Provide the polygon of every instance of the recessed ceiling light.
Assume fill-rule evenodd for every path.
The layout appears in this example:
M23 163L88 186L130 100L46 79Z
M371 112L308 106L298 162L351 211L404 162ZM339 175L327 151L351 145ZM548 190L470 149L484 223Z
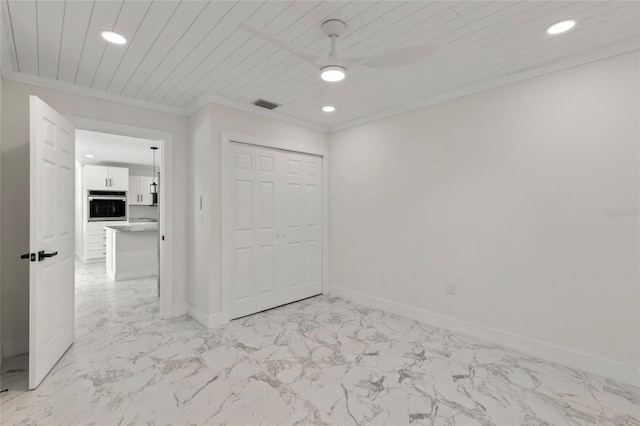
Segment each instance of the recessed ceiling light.
M335 111L335 107L333 106L324 106L322 109L322 111L327 112L333 112Z
M85 157L88 158L94 158L94 155L90 154L86 154Z
M342 67L338 66L326 66L321 69L321 78L326 81L331 82L335 82L343 80L346 76L346 69Z
M118 44L121 45L126 43L127 39L123 36L115 32L111 31L101 31L101 36L107 41L114 44Z
M573 20L565 20L552 25L547 29L547 33L551 35L561 34L570 30L575 26L576 22Z

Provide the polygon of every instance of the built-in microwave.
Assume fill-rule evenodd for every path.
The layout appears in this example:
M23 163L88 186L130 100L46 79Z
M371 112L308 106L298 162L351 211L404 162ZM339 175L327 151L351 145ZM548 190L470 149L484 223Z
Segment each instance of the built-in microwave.
M126 192L122 191L89 191L88 196L88 221L127 221L127 201Z

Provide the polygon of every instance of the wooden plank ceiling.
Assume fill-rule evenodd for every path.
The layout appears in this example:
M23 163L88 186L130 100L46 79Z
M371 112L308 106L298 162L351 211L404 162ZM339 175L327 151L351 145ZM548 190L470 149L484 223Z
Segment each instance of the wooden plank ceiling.
M216 1L116 0L56 1L11 0L2 2L4 68L6 73L20 73L184 109L205 93L248 105L259 97L283 105L276 111L305 121L329 127L391 111L487 82L516 80L525 71L556 64L556 69L640 48L640 2L606 1ZM337 45L340 56L363 57L393 48L432 43L440 44L439 54L416 64L398 69L351 68L345 81L322 88L317 70L304 61L236 26L240 20L315 54L328 54L329 42L319 25L330 17L347 22L347 33L340 37ZM578 21L575 29L563 35L550 37L544 32L550 24L568 18ZM130 42L123 46L108 44L100 36L100 30L111 29L126 36ZM336 113L322 113L322 105L336 105Z

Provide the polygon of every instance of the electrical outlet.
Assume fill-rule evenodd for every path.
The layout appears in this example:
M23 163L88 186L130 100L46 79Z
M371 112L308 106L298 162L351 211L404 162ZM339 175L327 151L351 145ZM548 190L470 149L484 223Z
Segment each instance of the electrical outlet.
M446 288L447 294L451 295L455 295L456 293L456 286L457 282L455 281L448 281L446 285Z

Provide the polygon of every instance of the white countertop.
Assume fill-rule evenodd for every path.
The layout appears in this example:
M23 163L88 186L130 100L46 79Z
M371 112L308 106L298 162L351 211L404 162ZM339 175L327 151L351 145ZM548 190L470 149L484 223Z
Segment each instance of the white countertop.
M158 230L158 222L138 222L136 223L131 223L124 225L117 225L105 226L105 229L111 229L115 231L124 232L150 232Z

